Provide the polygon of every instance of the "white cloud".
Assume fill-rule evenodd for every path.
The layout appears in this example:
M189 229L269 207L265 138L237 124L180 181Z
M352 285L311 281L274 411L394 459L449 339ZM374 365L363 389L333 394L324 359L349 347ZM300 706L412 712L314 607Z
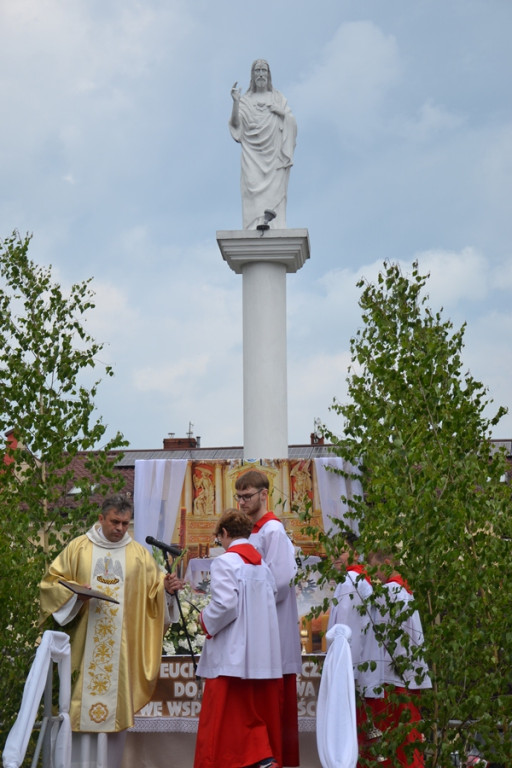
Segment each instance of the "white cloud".
M462 116L453 113L444 107L440 105L435 104L433 100L429 99L419 107L418 115L414 118L406 121L399 131L403 136L406 139L418 142L426 142L435 139L441 134L459 129L464 124L465 120Z
M465 343L464 360L471 375L488 389L488 395L493 401L491 405L487 407L485 413L488 418L494 416L499 406L511 407L510 384L512 380L512 355L510 351L510 340L512 336L512 312L500 312L487 309L469 323L465 335ZM512 409L508 412L494 429L494 438L512 439Z
M431 273L425 288L430 298L430 304L434 310L442 307L455 307L459 301L482 301L488 296L491 284L491 274L489 260L472 247L467 247L459 252L444 250L432 250L421 252L415 255L418 262L421 273Z
M288 374L289 388L288 402L289 418L289 443L307 443L314 428L314 419L318 418L335 432L341 432L341 423L338 417L330 412L329 408L335 398L340 401L345 400L347 390L346 381L350 359L348 350L334 351L330 353L305 355L301 358L290 359Z
M379 272L383 272L383 262L377 261L354 270L348 268L332 270L322 276L304 293L292 289L290 298L288 339L289 353L289 385L290 441L306 440L312 430L313 419L318 416L336 433L341 431L341 420L328 410L333 398L343 401L346 396L346 379L350 363L349 340L362 324L358 300L362 290L355 286L361 280L374 284ZM512 334L512 312L494 310L488 301L497 291L497 276L489 259L471 246L460 251L432 250L415 254L421 275L430 273L423 292L428 295L427 305L435 312L443 308L442 318L453 320L455 330L466 320L463 372L467 369L487 387L497 406L511 401L509 383L512 379L512 356L509 351ZM506 300L512 274L511 268L498 287ZM512 414L504 419L497 431L512 434ZM404 275L412 275L412 260L399 262ZM495 409L491 407L486 415L491 416Z
M134 224L132 227L119 233L116 244L119 248L123 256L123 258L131 263L136 262L148 265L154 258L155 249L150 237L146 224Z
M111 5L99 11L95 4L84 2L63 3L58 0L3 0L0 11L0 66L4 74L0 83L0 100L3 106L2 138L8 142L10 151L0 155L0 166L10 163L14 147L29 166L35 153L58 160L62 152L71 166L91 142L95 144L96 161L100 162L104 145L126 141L133 130L133 123L145 117L144 112L134 113L139 88L145 88L164 58L177 60L185 40L192 31L193 23L185 6L175 0L163 4L141 3L136 0ZM124 127L129 121L132 125L129 132Z
M492 287L500 291L508 291L512 290L512 258L510 257L503 263L497 263L493 269L491 275ZM510 249L512 256L512 243Z
M117 346L119 338L128 339L132 331L140 322L140 314L139 309L131 306L128 295L119 287L111 283L101 280L91 282L90 287L94 294L93 300L96 307L87 314L87 327L89 332L97 341L106 344L102 357L105 361L106 355L111 362L117 358Z
M133 379L136 390L144 392L158 392L172 397L182 393L189 388L191 382L197 377L202 377L206 371L209 359L208 355L203 353L181 360L174 364L169 363L135 370L133 374ZM165 357L166 350L161 348L159 356Z
M470 246L458 251L432 249L418 252L409 260L398 260L398 264L405 275L412 275L412 261L417 261L420 274L429 275L424 289L428 296L428 305L435 311L444 307L449 311L467 302L483 302L496 287L502 288L506 287L501 275L505 275L505 281L512 280L512 268L507 265L498 271L498 277L492 262L476 249ZM353 309L360 313L356 305L361 290L355 286L361 279L366 283L373 283L384 269L383 262L379 260L360 267L356 270L344 269L331 270L319 278L317 284L321 289L321 307L318 311L324 311L331 307L339 312L347 312L349 318L353 318Z
M387 36L372 22L361 21L342 24L333 37L326 45L318 63L311 72L305 75L302 81L291 94L293 104L297 104L303 117L335 123L341 133L351 134L355 132L372 133L375 127L373 123L377 117L381 104L400 77L401 68L396 41L392 35Z
M512 183L512 122L508 122L493 130L488 137L483 149L481 161L478 167L478 182L481 187L484 196L483 200L489 220L489 226L495 232L499 232L505 226L509 235L512 234L510 225L512 220L511 211ZM510 258L512 247L510 242L500 244L506 255Z

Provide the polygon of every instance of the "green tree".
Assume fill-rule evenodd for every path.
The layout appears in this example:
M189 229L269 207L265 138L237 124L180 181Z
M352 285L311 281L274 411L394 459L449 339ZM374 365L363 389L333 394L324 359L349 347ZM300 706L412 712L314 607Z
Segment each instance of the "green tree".
M108 452L126 444L119 433L101 448L97 449L107 428L95 415L94 402L99 380L86 387L82 381L101 366L98 357L103 345L95 342L84 328L85 314L94 307L90 280L72 286L67 294L52 279L51 269L38 266L28 258L29 237L22 238L16 233L0 244L0 434L5 435L10 429L15 440L6 442L0 464L0 649L2 656L2 672L0 676L0 699L2 703L1 729L8 731L16 714L38 635L38 585L48 565L62 546L62 541L83 531L96 513L90 498L92 494L120 487ZM70 464L80 451L88 451L86 463L88 478L76 479ZM80 492L72 504L66 492L74 485ZM106 366L105 375L112 376L112 370Z
M480 742L496 762L509 764L512 754L511 720L512 708L512 594L510 488L503 480L507 467L505 455L492 449L491 431L505 412L501 407L490 420L483 414L491 402L484 386L463 369L462 354L465 325L459 330L428 307L424 289L428 276L421 275L416 262L409 278L394 264L386 262L374 285L361 280L362 327L352 339L347 402L334 401L332 408L343 420L342 437L326 432L337 453L361 471L364 494L350 501L351 514L361 529L361 551L370 552L383 547L400 559L400 571L412 586L425 631L425 647L433 684L432 690L422 693L423 731L427 739L424 745L428 766L448 766L451 752L465 753L469 744ZM341 532L329 538L319 534L328 554L333 556L345 545ZM382 740L377 749L391 757L401 734ZM334 578L337 573L328 565L324 576ZM391 646L400 628L391 631Z

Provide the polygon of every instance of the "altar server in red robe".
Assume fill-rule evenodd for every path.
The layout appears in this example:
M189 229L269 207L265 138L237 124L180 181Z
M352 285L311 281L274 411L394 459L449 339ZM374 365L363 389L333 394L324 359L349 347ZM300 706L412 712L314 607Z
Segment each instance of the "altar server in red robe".
M419 699L421 690L432 687L427 664L422 653L424 638L420 616L417 610L411 611L414 598L411 588L396 569L394 557L386 551L377 551L369 557L370 565L376 568L376 575L383 584L385 592L377 607L380 613L378 620L384 627L384 636L380 642L379 675L384 695L373 702L374 725L384 734L397 727L400 723L409 722L411 727L404 740L397 748L397 762L404 768L424 768L423 755L419 749L406 750L407 745L423 741L423 736L414 724L421 722ZM403 696L403 701L396 701L395 694ZM392 762L380 762L384 768ZM400 629L397 637L395 629ZM400 620L400 613L405 616Z
M282 713L283 766L300 766L296 676L302 672L302 664L299 621L294 579L297 569L293 545L286 532L281 520L271 511L267 510L269 483L267 475L259 470L249 470L238 476L235 483L236 493L235 497L243 511L251 518L253 525L250 541L260 553L272 572L277 586L277 609L283 672L284 702Z
M257 550L248 541L253 523L244 512L229 508L220 517L214 533L226 552L211 562L211 601L201 613L201 623L206 636L197 671L198 676L206 678L196 745L194 768L278 768L282 767L280 717L282 706L282 671L277 614L275 601L276 587L272 573Z

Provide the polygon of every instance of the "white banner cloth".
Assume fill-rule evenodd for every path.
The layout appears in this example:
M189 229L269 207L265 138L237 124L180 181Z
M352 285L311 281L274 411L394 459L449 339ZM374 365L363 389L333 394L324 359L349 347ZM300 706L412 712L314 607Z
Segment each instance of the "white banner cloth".
M337 531L336 526L332 523L332 519L343 521L344 525L359 536L359 527L357 521L346 516L349 509L348 503L342 500L342 496L351 499L356 495L362 495L362 485L358 479L344 477L339 471L343 471L352 474L358 474L358 470L348 462L339 457L327 457L314 459L324 530L326 534ZM331 467L337 471L332 471Z
M331 643L327 652L322 672L317 703L317 722L316 729L318 754L323 768L355 768L358 758L358 749L355 698L355 689L350 644L351 630L346 624L336 624L327 632L326 637Z
M134 523L134 538L151 552L152 548L145 540L148 535L169 544L176 524L187 465L187 459L172 459L168 460L135 460L134 503L135 512Z
M25 684L21 706L16 720L7 738L3 752L3 768L19 768L23 762L31 732L33 728L47 680L49 667L52 662L57 662L59 677L59 718L60 722L56 723L57 729L52 731L53 764L54 768L69 768L71 756L71 728L69 716L71 689L71 667L69 638L66 633L54 631L45 631L43 635Z

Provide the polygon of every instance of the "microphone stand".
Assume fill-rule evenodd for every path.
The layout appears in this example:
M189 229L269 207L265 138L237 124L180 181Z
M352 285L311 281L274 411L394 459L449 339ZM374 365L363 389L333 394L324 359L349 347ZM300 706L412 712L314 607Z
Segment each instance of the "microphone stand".
M176 590L173 595L176 599L179 611L181 621L184 629L187 642L194 670L194 673L197 679L197 664L195 655L193 649L191 640L185 620L180 600L178 594L178 590ZM169 562L169 557L165 558L166 569L168 573L172 573L171 565Z

